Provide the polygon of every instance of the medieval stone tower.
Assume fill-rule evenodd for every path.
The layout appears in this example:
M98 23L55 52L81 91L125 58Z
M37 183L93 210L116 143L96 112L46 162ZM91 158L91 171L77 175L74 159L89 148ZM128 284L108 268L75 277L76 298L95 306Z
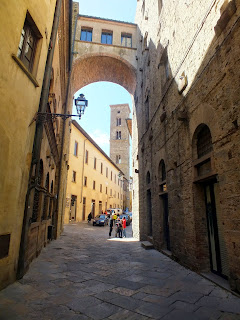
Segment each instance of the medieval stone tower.
M129 133L127 125L126 119L128 119L130 114L130 109L128 104L119 104L115 105L110 105L111 111L110 134L110 157L115 164L119 167L124 174L124 177L119 177L123 184L124 192L125 190L125 195L123 198L123 209L130 208L130 202L129 179L129 174L130 156L129 151L130 153Z
M111 111L110 134L110 157L124 173L127 180L129 180L129 152L130 148L129 139L129 133L126 121L130 114L130 109L128 104L119 104L115 105L110 105Z

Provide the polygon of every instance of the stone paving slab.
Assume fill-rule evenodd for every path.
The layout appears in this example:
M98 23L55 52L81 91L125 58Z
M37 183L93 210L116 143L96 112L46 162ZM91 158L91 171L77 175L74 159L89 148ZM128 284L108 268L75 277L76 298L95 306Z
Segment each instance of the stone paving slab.
M99 320L103 319L116 320L149 320L153 319L174 320L240 320L240 299L197 274L181 266L168 257L155 250L146 250L141 247L141 243L131 238L108 238L108 227L100 228L95 228L85 223L65 226L65 231L59 239L50 243L32 263L26 275L20 280L9 286L0 292L0 320ZM131 234L131 226L129 230L128 234Z

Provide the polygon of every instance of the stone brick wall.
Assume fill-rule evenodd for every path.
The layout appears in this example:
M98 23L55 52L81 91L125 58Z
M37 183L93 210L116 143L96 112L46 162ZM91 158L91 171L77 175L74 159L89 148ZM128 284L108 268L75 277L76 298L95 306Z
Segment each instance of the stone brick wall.
M129 173L130 159L130 152L129 133L126 121L130 115L130 109L128 104L121 104L117 105L110 105L111 110L110 133L110 157L115 164L122 170L126 179L127 184L130 177ZM126 193L126 200L125 204L129 209L130 203L130 196L129 189ZM121 139L116 139L116 131L121 132ZM116 158L116 157L120 155L121 159L121 163L116 163ZM117 125L117 118L121 120L121 125Z
M151 188L152 218L152 236L155 247L161 250L166 248L166 240L164 236L164 215L159 167L160 160L164 160L166 168L170 241L173 256L182 263L192 268L202 271L210 271L210 260L207 223L203 180L196 176L197 167L196 142L197 131L201 124L207 125L211 132L213 151L210 156L211 170L205 178L205 184L215 177L215 194L219 239L222 255L226 255L225 262L229 270L228 276L233 289L239 290L239 280L240 276L238 248L240 238L239 217L240 210L239 199L240 188L239 181L239 102L239 53L238 44L240 35L239 26L239 1L201 1L201 7L194 1L177 2L173 1L163 1L163 7L158 12L158 0L145 0L145 12L143 8L143 1L138 1L136 20L138 24L138 51L137 86L135 96L135 115L133 115L133 127L138 128L138 140L133 141L133 159L136 159L136 150L138 150L138 163L134 165L139 169L139 199L133 197L133 207L139 205L140 239L147 239L149 235L149 227L150 219L148 215L147 190ZM149 170L152 182L147 183L146 179ZM133 190L138 190L135 184Z

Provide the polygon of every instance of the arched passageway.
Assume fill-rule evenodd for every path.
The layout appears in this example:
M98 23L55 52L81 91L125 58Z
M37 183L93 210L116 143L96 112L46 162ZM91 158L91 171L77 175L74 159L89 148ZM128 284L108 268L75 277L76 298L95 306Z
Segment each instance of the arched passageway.
M136 83L136 76L135 69L126 61L117 57L103 55L97 54L99 55L84 56L75 60L73 64L72 78L71 81L72 92L73 94L84 86L95 82L102 81L107 81L115 83L120 85L126 89L129 93L133 95L135 91Z

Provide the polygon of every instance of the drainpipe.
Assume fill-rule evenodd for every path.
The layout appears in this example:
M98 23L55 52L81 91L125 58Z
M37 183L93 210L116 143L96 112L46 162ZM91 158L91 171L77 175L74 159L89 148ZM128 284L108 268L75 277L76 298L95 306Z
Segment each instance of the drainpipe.
M81 192L80 203L82 203L83 188L83 184L84 174L84 168L85 160L84 162L85 158L85 143L87 139L84 140L83 156L83 160L82 173L82 187Z
M37 121L33 149L33 153L32 160L29 177L29 186L27 191L23 221L21 240L19 253L19 257L17 275L18 279L22 278L25 272L25 263L26 255L28 240L28 234L30 215L32 210L28 210L28 206L30 191L33 187L31 183L32 173L34 164L36 166L34 187L36 187L38 179L40 172L40 159L41 145L43 133L43 124L41 121ZM59 18L61 13L61 8L62 0L57 0L56 3L54 18L52 28L51 36L49 44L48 54L46 63L42 89L38 112L46 112L47 108L50 81L51 77L52 64L59 22Z

